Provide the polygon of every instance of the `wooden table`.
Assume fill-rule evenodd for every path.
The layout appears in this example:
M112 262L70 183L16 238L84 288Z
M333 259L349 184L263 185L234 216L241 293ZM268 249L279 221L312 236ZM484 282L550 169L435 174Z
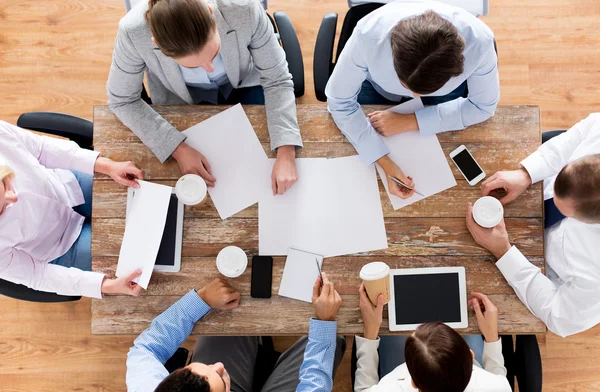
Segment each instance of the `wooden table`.
M446 266L462 266L466 268L467 290L487 293L499 310L499 329L501 333L546 333L545 325L526 309L494 265L495 258L474 242L465 225L466 203L477 199L480 194L479 186L471 188L451 163L458 186L394 212L380 182L380 187L389 247L384 250L328 259L323 268L335 283L344 300L338 316L338 334L361 334L363 326L358 304L359 269L366 263L380 259L394 268ZM92 302L92 334L139 334L157 316L192 288L199 288L219 276L214 259L221 248L233 244L240 246L251 256L258 253L258 226L256 205L222 222L210 199L203 207L185 207L182 269L178 274L154 273L148 289L138 297L110 296ZM269 300L250 298L250 266L241 277L231 281L242 293L241 307L232 311L213 311L196 324L192 333L212 335L296 335L306 333L313 310L309 304L277 296L285 258L274 257L272 296ZM489 176L500 169L511 169L540 145L540 114L538 106L500 106L491 120L465 130L440 134L439 138L446 154L465 143ZM126 189L103 175L94 179L92 253L94 270L114 276L125 224ZM173 186L180 175L175 161L162 165L131 131L126 128L106 106L96 106L94 110L94 146L105 156L119 161L130 160L145 171L145 179ZM544 267L543 248L542 187L536 184L505 209L506 223L511 240L538 267ZM298 157L339 157L357 154L336 127L324 104L298 105L298 119L304 142ZM225 107L183 106L155 106L156 110L178 129L183 130L222 111ZM265 150L271 156L264 106L245 106L245 110ZM474 315L470 311L469 332L477 332ZM389 334L386 313L380 333ZM383 108L365 106L365 112Z

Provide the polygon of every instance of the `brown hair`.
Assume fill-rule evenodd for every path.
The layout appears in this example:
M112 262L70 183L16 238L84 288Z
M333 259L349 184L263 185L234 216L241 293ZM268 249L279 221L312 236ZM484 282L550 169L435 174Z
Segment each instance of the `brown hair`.
M569 163L559 172L554 185L554 195L560 198L567 198L573 201L576 207L577 216L590 223L600 223L600 154L593 154L578 159Z
M423 14L403 20L396 24L391 33L391 43L395 70L401 82L414 93L421 94L429 94L438 90L446 84L450 78L463 74L464 66L464 41L453 24L432 11Z
M211 388L206 377L196 374L187 367L185 367L174 371L170 374L159 384L155 390L155 392L186 392L190 391L199 392L210 392Z
M154 38L161 51L168 57L176 58L194 54L200 51L208 41L216 29L216 22L205 0L149 0L149 6L146 14L146 18Z
M417 388L422 392L463 392L470 380L473 366L473 359L469 347L463 338L451 328L440 322L431 322L420 325L407 340L405 347L405 357L407 366L412 379Z

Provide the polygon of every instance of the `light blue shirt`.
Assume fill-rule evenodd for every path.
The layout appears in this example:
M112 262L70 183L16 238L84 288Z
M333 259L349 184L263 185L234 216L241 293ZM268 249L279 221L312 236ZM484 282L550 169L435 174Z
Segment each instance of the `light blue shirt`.
M461 129L486 120L493 115L500 97L497 61L492 32L484 23L465 10L435 1L399 0L382 7L363 18L357 25L342 52L326 87L329 111L337 125L356 149L365 163L370 164L389 153L381 137L375 130L361 109L357 99L363 81L369 80L378 92L392 100L404 96L413 96L412 92L402 85L394 69L390 37L391 30L400 21L432 10L453 24L465 41L464 58L464 72L460 76L452 78L438 91L424 96L442 96L451 93L466 80L469 92L467 98L460 98L434 106L426 107L415 112L420 132L426 135Z
M169 373L164 366L166 362L189 336L195 323L211 309L199 296L196 292L192 290L160 315L153 320L151 324L135 341L128 354L126 363L127 367L126 380L128 391L133 392L152 392ZM333 384L332 374L336 345L336 322L319 321L312 319L310 323L309 338L300 372L300 381L297 391L307 392L312 391L331 392Z
M187 68L180 65L179 66L184 80L187 86L202 87L215 87L220 86L228 82L228 80L224 64L220 53L214 58L213 62L214 70L210 73L200 67L196 68Z

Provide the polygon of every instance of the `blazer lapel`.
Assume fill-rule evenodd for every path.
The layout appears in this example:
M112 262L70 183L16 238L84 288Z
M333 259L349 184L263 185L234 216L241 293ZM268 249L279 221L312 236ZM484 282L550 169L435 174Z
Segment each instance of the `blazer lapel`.
M154 52L169 83L171 84L172 91L189 104L193 104L194 103L180 71L179 66L176 61L162 53L158 47L155 47Z
M240 74L238 43L236 32L230 29L230 27L218 9L215 3L211 3L217 26L217 28L221 41L221 47L220 52L225 68L228 77L231 84L234 88L237 88L240 82L239 78Z

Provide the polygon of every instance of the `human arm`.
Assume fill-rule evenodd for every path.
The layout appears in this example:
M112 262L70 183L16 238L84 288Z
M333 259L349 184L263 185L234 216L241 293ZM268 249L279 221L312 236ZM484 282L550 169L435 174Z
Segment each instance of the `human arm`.
M310 320L308 340L304 355L304 359L299 372L300 381L297 388L297 392L320 391L331 391L333 386L332 374L336 347L336 333L337 325L335 318L343 301L324 272L322 286L320 278L314 283L312 300L316 317Z
M532 184L538 182L555 175L568 163L572 155L579 145L593 132L598 132L600 119L600 114L595 113L589 116L575 125L566 132L555 137L544 143L532 154L523 160L521 164L531 177Z
M327 96L328 109L338 127L357 151L366 164L371 164L389 153L380 135L376 132L371 123L362 110L357 98L362 86L368 75L368 68L364 57L367 45L363 44L360 29L356 28L342 51L326 87L325 92Z
M494 48L493 37L489 37L481 51L471 54L471 58L481 59L476 70L467 78L468 94L467 98L462 97L433 106L426 107L416 111L416 117L421 135L429 135L447 131L460 130L488 119L493 115L500 98L500 91L496 52Z
M356 336L355 340L357 360L357 364L355 376L354 391L359 392L367 391L378 384L379 380L378 370L379 364L379 360L378 349L380 340L378 334L382 321L382 316L384 304L383 295L378 296L378 303L375 307L371 302L365 290L364 284L361 284L359 291L360 300L359 304L364 326L364 337Z
M230 309L239 305L239 293L234 290L223 281L218 279L199 291L192 290L152 321L151 325L136 339L128 354L126 363L127 367L126 382L129 391L140 392L153 391L160 382L169 374L164 365L180 346L189 336L195 323L211 309L211 303L215 308Z

